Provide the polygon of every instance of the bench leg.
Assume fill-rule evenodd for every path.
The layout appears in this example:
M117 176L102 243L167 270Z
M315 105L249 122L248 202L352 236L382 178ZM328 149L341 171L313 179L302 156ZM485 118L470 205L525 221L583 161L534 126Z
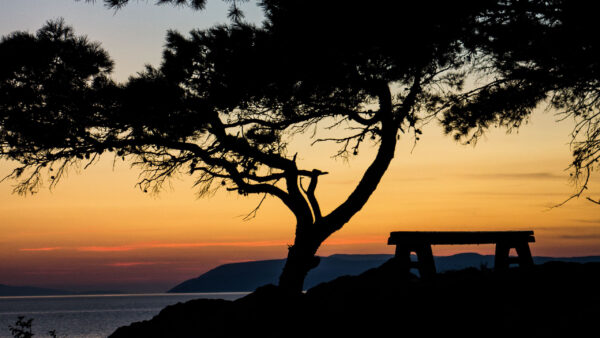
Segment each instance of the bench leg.
M506 271L509 267L509 259L510 245L503 243L496 243L495 255L494 270L497 271Z
M436 271L434 259L431 246L426 244L416 250L418 261L418 266L421 277L424 278L430 277L436 274Z
M398 245L396 248L394 260L395 260L398 267L402 272L407 274L407 276L410 272L411 266L411 256L410 258L411 251L410 249L403 246Z
M518 256L519 264L520 267L530 267L534 265L533 260L530 249L528 243L524 243L516 246L516 251Z

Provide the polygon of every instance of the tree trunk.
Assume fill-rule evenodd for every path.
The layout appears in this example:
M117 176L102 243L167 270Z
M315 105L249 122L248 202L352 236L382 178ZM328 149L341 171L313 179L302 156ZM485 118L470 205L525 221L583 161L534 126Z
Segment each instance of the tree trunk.
M321 243L315 243L317 242L316 238L311 240L299 240L297 238L294 245L289 248L288 256L284 267L279 279L279 287L290 293L299 293L303 291L304 281L309 271L319 265L320 258L315 255Z
M395 117L392 105L392 95L388 84L384 82L379 84L379 95L381 122L381 141L377 155L362 177L357 186L347 199L327 216L321 217L316 201L311 201L307 203L297 186L297 173L287 180L289 192L298 197L298 205L306 205L306 212L297 212L293 209L298 221L294 245L289 248L288 257L279 281L279 287L294 294L303 291L304 281L309 271L319 265L319 258L315 256L320 245L332 234L337 231L353 217L366 203L380 182L394 156L399 127L414 105L417 96L420 92L420 76L416 76L410 91L403 103L403 108L395 112L399 115ZM313 223L309 205L312 205L315 218ZM314 185L308 194L314 198ZM297 203L291 203L287 206L293 206Z

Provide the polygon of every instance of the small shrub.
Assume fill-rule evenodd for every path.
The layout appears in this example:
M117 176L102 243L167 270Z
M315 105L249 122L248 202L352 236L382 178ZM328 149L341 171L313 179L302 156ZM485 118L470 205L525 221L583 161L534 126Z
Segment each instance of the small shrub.
M30 338L34 336L34 334L32 331L32 326L33 318L25 319L25 316L18 316L17 320L14 325L9 325L9 330L11 334L14 338ZM58 338L56 330L51 330L47 332L51 338Z
M9 325L9 329L13 337L18 338L29 338L33 337L32 326L33 318L25 319L25 316L19 316L14 326Z

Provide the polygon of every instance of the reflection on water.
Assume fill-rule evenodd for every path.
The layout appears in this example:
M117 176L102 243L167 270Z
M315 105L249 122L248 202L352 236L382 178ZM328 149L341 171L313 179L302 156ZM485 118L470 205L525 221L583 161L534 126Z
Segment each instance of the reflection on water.
M243 292L234 293L204 293L182 294L135 294L101 295L51 296L19 297L0 297L0 337L10 337L8 326L14 324L18 316L25 316L33 319L33 331L36 337L48 336L47 332L55 329L59 337L106 337L119 327L136 321L147 320L159 313L165 306L200 298L206 298L234 300L249 293Z

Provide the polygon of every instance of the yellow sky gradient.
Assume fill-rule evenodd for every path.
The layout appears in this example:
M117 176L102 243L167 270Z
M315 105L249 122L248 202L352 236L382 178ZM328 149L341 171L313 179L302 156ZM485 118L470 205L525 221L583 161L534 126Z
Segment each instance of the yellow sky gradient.
M120 159L116 163L108 155L101 163L79 173L73 171L53 190L44 189L35 195L26 197L11 194L11 181L0 184L0 220L2 235L0 242L2 283L39 284L60 286L64 284L101 285L150 284L167 288L177 282L197 275L220 264L231 262L285 257L288 244L292 244L294 229L293 217L281 203L273 198L267 199L255 219L244 221L243 217L257 205L259 197L244 197L223 191L210 198L196 199L190 178L183 176L173 181L171 187L157 196L145 194L135 187L138 172ZM434 126L428 127L415 149L409 136L402 140L393 163L378 189L361 212L321 247L319 254L350 253L393 253L393 248L385 244L389 232L399 230L535 230L537 243L531 245L534 255L557 256L600 255L600 208L582 199L574 200L559 208L549 208L568 197L574 188L565 169L570 159L568 144L569 123L557 124L552 114L539 112L517 133L506 135L504 130L494 130L475 147L457 144ZM346 162L329 158L335 152L332 144L310 149L304 140L295 144L300 163L308 168L316 167L331 172L320 181L317 194L325 212L337 206L351 191L374 152L366 146L357 158ZM444 255L467 251L493 253L493 246L434 246L435 254ZM1 164L2 173L8 172L9 163ZM599 186L596 177L591 186Z
M0 183L0 284L52 286L72 289L117 288L140 291L161 291L223 263L284 257L293 239L294 225L292 214L278 201L268 197L254 220L242 220L259 203L260 197L243 197L223 191L208 199L197 199L189 177L183 176L172 181L172 187L155 196L145 194L135 187L138 173L125 162L105 156L101 162L80 173L73 171L53 190L43 189L36 195L24 197L11 194L12 181ZM402 138L394 160L379 187L362 211L320 248L319 255L339 253L393 253L393 248L385 245L389 232L400 230L534 230L537 241L532 247L533 255L556 256L600 255L600 207L582 199L574 200L559 208L550 209L575 191L566 169L571 159L569 145L570 121L556 123L557 117L541 109L516 133L506 135L505 130L492 130L474 147L457 144L434 124L426 127L422 138L414 149L412 137ZM165 29L171 22L181 22L183 32L197 19L203 26L215 22L214 18L163 7L160 11L149 5L143 6L131 22L136 6L114 15L100 6L66 1L40 1L22 0L0 15L0 34L19 29L36 30L47 19L61 15L81 33L89 34L92 40L100 40L117 61L116 79L122 80L142 67L145 62L158 62ZM347 163L329 158L336 152L333 145L310 147L305 136L292 145L292 152L297 151L300 164L307 169L318 168L331 173L320 180L317 195L325 213L337 206L352 190L376 149L365 146L359 155ZM433 253L444 255L467 251L491 253L494 246L437 246ZM600 179L596 176L591 183L591 197L600 198ZM125 30L121 36L113 32L114 26L123 28L129 23L135 35ZM10 163L0 162L0 174L6 175L12 167ZM156 25L151 31L135 30L148 22Z

